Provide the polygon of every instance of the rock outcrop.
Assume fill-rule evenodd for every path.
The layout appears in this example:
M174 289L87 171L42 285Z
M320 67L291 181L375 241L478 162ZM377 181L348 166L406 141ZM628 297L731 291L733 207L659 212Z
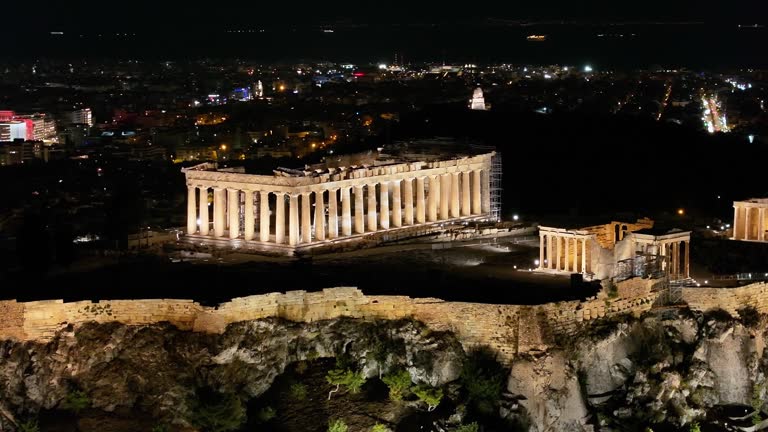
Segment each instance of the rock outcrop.
M458 379L464 354L460 345L451 333L432 332L419 322L405 320L376 322L342 319L303 324L274 319L233 323L221 336L181 331L170 325L128 326L117 324L88 324L60 332L48 344L0 342L0 405L12 412L24 415L60 406L68 393L77 389L88 395L94 408L110 411L120 408L134 409L168 421L183 424L189 417L196 390L205 388L223 393L234 392L254 398L265 392L290 363L308 358L346 356L356 363L367 376L383 373L396 364L408 370L414 382L439 386Z
M431 331L426 325L412 320L376 321L343 318L306 323L298 323L277 319L252 320L229 325L223 335L182 331L170 325L127 326L120 324L89 324L62 330L49 343L0 342L0 417L33 414L41 410L59 407L68 393L78 388L89 396L94 407L107 412L126 408L182 425L188 420L196 392L205 389L254 397L264 394L290 363L313 358L346 356L369 378L399 367L407 369L414 383L442 386L459 379L466 354L453 333ZM619 317L584 325L576 334L556 335L556 346L530 352L505 365L510 372L503 400L499 402L501 416L516 420L530 431L583 431L616 430L627 425L645 426L662 423L678 427L711 420L717 406L736 404L761 408L767 392L766 317L756 316L749 322L737 320L724 313L704 314L681 310L652 311L641 318Z

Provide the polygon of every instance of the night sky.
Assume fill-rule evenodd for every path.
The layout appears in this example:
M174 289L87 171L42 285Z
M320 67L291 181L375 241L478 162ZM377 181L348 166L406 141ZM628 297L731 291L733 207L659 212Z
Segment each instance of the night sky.
M266 1L128 1L59 1L45 0L37 3L11 2L2 9L16 11L17 20L5 20L0 30L12 32L57 29L84 31L114 28L150 30L154 28L175 29L187 29L198 26L216 27L257 23L261 25L316 24L345 20L363 24L454 22L490 18L531 21L550 20L576 20L589 22L624 21L690 21L752 23L756 20L763 24L768 16L765 0L730 0L725 2L677 0L661 1L583 1L569 0L482 2L414 1L410 2L358 1L324 1L302 2ZM35 17L26 21L25 17Z

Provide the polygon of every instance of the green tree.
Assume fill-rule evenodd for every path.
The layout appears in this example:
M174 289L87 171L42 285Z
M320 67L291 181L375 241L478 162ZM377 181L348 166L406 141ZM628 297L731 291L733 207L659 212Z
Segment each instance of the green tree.
M406 369L399 369L382 377L382 381L388 386L390 399L394 401L401 401L412 384L410 375Z
M378 423L376 423L370 430L370 432L390 432L390 429L385 426L385 425Z
M76 414L78 414L83 410L91 406L91 400L84 392L79 390L75 390L70 392L66 395L62 405L64 409L69 410Z
M215 395L211 394L203 398L197 406L192 418L192 423L197 427L202 429L206 432L223 432L237 430L247 419L245 407L239 397L233 394L221 395Z
M690 424L689 428L689 432L701 432L700 426L698 422L694 422Z
M341 419L336 419L334 420L330 420L328 424L328 432L346 432L348 431L348 427L345 422Z
M351 393L358 393L363 384L365 384L366 380L360 372L355 372L349 369L333 369L328 372L326 379L329 383L337 387L329 392L328 399L330 400L332 394L338 392L341 386L343 386Z
M443 389L422 385L412 387L412 392L421 400L426 403L428 407L428 411L433 411L438 406L441 401L443 397Z

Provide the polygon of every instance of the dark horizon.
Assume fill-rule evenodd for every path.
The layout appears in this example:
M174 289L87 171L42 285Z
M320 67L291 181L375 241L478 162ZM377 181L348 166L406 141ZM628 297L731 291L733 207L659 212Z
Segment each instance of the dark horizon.
M232 58L268 63L307 61L328 61L370 64L391 62L396 53L408 63L433 62L495 64L503 63L528 64L594 65L598 70L650 68L654 67L704 69L765 68L768 62L758 47L768 42L768 27L740 28L735 23L712 26L704 24L629 24L619 25L598 24L474 25L398 26L387 24L372 24L359 28L350 25L330 26L325 32L323 26L290 27L224 24L202 30L190 29L180 31L164 28L129 31L113 29L106 31L92 29L73 32L61 29L62 34L38 31L25 35L24 43L8 45L4 55L7 60L79 59L192 60L206 58ZM531 34L547 34L546 42L528 42L525 37ZM709 40L714 28L717 37Z

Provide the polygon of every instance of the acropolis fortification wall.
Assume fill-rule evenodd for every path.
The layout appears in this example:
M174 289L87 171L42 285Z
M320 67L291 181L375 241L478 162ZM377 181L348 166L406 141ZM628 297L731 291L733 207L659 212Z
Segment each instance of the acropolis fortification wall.
M149 300L122 300L65 302L58 300L24 302L0 301L0 339L43 342L55 336L59 330L69 325L77 326L89 322L118 322L129 325L147 325L166 321L183 330L221 334L230 323L267 318L280 318L298 322L308 322L345 317L367 320L388 319L413 319L423 322L435 331L450 331L455 333L466 348L485 345L495 349L502 357L512 359L516 354L547 348L557 333L568 333L576 329L579 324L602 317L626 313L639 314L650 309L657 295L652 289L652 281L638 279L624 282L619 285L620 298L551 303L537 306L505 305L444 301L436 298L413 298L401 296L366 296L359 289L348 287L330 288L317 292L293 291L237 298L212 308L190 300L155 299Z

